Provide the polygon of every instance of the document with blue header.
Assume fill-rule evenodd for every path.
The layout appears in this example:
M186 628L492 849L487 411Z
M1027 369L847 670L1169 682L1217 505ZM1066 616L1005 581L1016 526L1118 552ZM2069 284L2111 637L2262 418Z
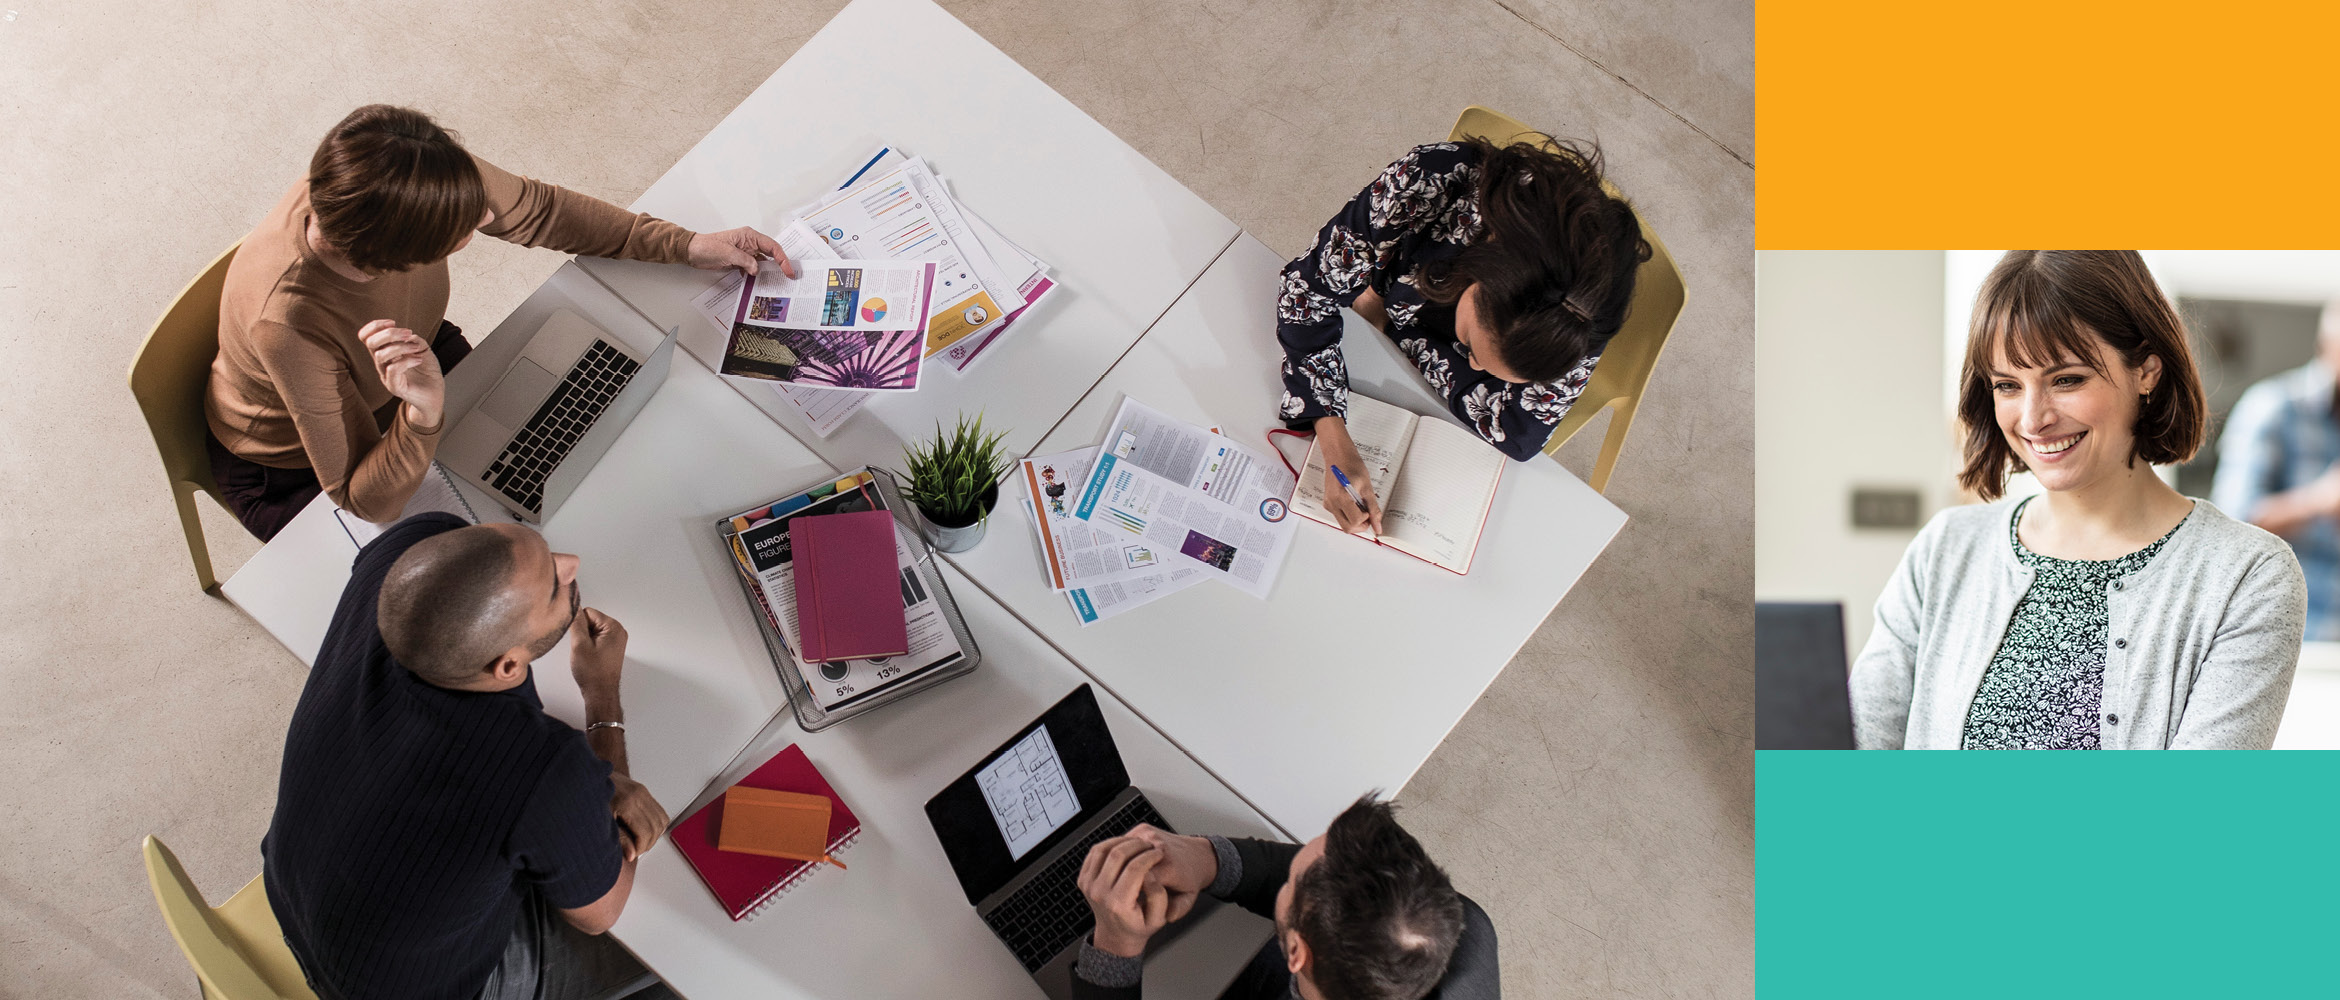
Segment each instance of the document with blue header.
M1212 576L1256 597L1266 597L1288 554L1296 522L1289 509L1296 480L1281 461L1260 455L1207 428L1184 422L1125 398L1106 436L1073 513L1096 531L1145 539L1187 565L1199 564Z

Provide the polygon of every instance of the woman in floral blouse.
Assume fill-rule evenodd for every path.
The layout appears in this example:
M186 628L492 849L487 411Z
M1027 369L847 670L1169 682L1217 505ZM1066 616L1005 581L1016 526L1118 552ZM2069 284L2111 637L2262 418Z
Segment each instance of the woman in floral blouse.
M1551 140L1500 147L1475 139L1418 146L1393 163L1322 228L1315 246L1284 267L1278 306L1278 337L1285 352L1281 415L1294 429L1314 431L1331 464L1342 467L1372 511L1367 517L1345 502L1327 506L1348 530L1380 529L1381 508L1346 426L1348 375L1341 348L1340 307L1350 306L1392 338L1453 412L1495 447L1518 461L1533 458L1583 389L1607 340L1621 327L1632 293L1636 267L1650 255L1630 206L1602 189L1598 148ZM1345 495L1327 476L1326 497Z

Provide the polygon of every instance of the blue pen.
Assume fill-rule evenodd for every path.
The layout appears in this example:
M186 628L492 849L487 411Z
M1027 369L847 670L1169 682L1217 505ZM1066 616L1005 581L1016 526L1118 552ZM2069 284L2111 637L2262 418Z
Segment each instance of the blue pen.
M1336 465L1329 465L1330 470L1340 485L1361 512L1370 515L1370 510L1351 484L1349 480Z

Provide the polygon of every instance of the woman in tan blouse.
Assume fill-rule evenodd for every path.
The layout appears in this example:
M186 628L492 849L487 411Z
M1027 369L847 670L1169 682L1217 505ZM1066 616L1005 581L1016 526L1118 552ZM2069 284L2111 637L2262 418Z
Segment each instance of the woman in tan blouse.
M308 170L242 243L227 273L221 302L219 348L205 393L211 464L223 496L243 525L266 541L321 491L350 513L375 522L396 519L428 470L443 423L444 371L468 353L469 345L444 315L449 296L447 257L467 244L474 230L520 245L594 256L752 270L760 257L786 260L774 240L748 227L704 235L555 186L514 175L467 153L454 137L417 110L369 104L329 130Z

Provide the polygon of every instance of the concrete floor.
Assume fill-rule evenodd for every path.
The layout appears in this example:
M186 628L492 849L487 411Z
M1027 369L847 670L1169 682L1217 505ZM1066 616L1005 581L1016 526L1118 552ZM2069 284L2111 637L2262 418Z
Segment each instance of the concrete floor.
M121 378L139 336L188 275L245 231L299 173L322 130L354 105L380 99L428 109L497 163L624 204L637 195L837 9L840 0L512 0L488 6L425 0L228 0L168 5L120 0L0 0L0 352L0 658L0 830L0 997L191 997L191 976L154 910L137 851L149 831L171 842L203 890L221 899L257 872L284 725L303 680L299 663L230 605L196 592L153 451ZM1404 147L1444 135L1458 109L1477 102L1607 147L1613 176L1673 247L1692 294L1611 486L1632 522L1402 794L1407 822L1498 921L1510 996L1748 997L1753 991L1751 624L1752 12L1745 0L1153 0L1105 3L945 0L954 13L1279 252L1297 253L1331 212ZM562 259L481 240L456 259L452 319L484 332ZM205 522L224 572L255 546L206 500ZM1583 475L1603 426L1596 424L1565 456Z

